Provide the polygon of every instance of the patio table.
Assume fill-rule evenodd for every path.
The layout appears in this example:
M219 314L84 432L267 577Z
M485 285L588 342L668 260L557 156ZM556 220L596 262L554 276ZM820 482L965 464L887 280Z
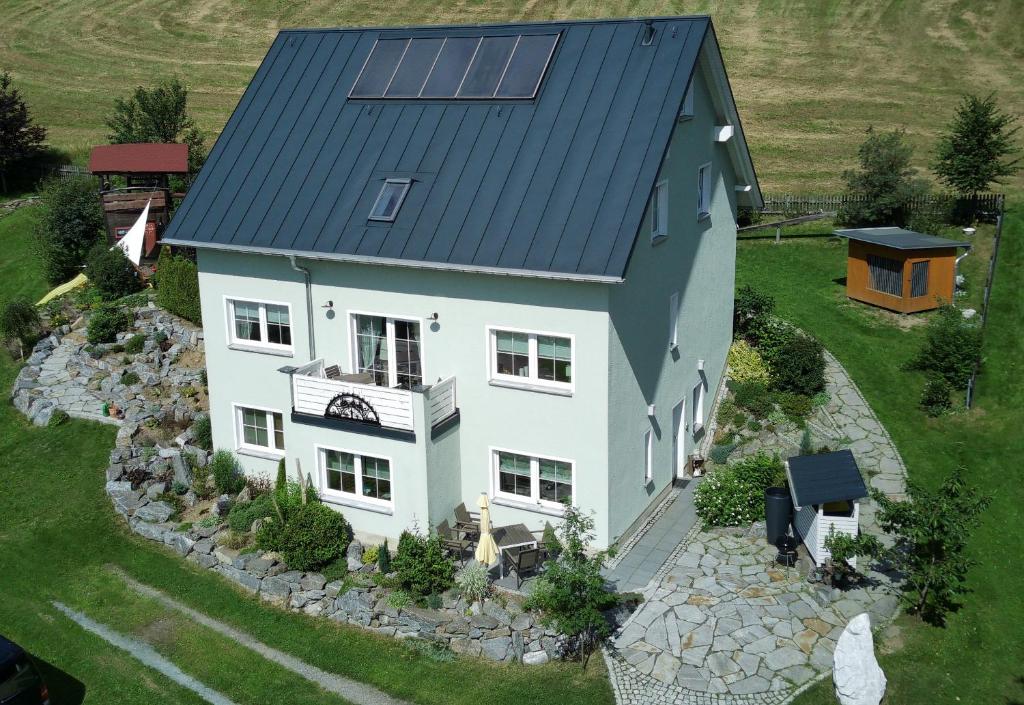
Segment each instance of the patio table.
M492 531L492 535L499 549L499 560L500 576L504 579L504 554L505 550L527 546L535 549L538 545L538 540L525 524L520 523L501 527L495 527Z

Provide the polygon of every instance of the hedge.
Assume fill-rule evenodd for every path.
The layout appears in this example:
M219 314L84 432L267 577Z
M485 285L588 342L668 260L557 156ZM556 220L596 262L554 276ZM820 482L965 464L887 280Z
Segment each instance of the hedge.
M198 276L196 264L184 257L172 255L169 247L164 246L158 259L156 276L157 300L158 305L167 310L198 325L202 324Z

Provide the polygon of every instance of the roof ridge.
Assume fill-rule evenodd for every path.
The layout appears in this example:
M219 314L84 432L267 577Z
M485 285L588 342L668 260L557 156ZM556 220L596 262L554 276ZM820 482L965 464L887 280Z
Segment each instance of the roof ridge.
M665 22L674 20L683 21L711 20L711 16L706 14L688 15L641 16L610 18L573 18L527 21L488 22L484 23L448 24L376 25L339 27L295 27L279 29L277 34L327 32L334 33L403 30L483 29L494 28L513 28L518 27L571 25L629 23L652 21Z

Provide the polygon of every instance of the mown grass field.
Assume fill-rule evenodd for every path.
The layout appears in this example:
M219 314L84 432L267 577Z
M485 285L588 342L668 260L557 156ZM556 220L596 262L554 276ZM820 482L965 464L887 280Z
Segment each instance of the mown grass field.
M946 628L930 627L906 615L898 620L899 634L886 648L895 651L880 658L891 684L887 702L911 705L962 703L1010 705L1024 701L1024 597L1016 587L1024 582L1024 566L1020 562L1021 511L1024 495L1018 474L1024 443L1019 431L1024 403L1024 367L1021 362L1021 331L1024 327L1024 297L1020 296L1024 258L1024 215L1019 208L1007 217L985 341L984 363L974 410L931 420L917 406L925 376L901 369L920 347L924 328L901 326L894 317L846 299L843 285L835 281L845 276L846 244L821 238L788 240L777 246L766 241L744 241L738 248L737 281L772 293L780 314L820 338L846 367L893 438L915 480L933 488L957 465L966 467L968 480L993 497L992 505L977 528L969 549L977 564L971 571L963 609L951 617ZM799 705L828 705L836 701L827 680L798 700Z
M278 0L132 0L107 0L40 3L33 0L4 0L0 25L0 67L10 68L42 124L51 128L51 142L83 159L90 146L105 139L104 119L117 96L162 77L179 76L191 86L193 103L201 127L214 137L223 125L278 29L283 27L457 23L641 15L710 13L713 17L760 178L765 191L815 192L836 190L842 169L851 165L866 127L906 127L920 166L926 166L935 135L948 120L959 93L997 91L1005 108L1024 114L1024 16L1018 0L750 0L695 0L687 2L620 0L464 0L436 3L413 0L285 3ZM1020 175L1007 186L1018 191L1024 184Z

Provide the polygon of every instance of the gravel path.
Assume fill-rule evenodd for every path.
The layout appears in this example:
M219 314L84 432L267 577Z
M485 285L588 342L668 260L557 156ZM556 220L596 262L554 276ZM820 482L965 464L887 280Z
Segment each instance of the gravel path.
M119 633L77 611L73 610L60 602L53 601L54 607L85 629L127 653L145 665L159 672L183 687L195 693L213 705L236 705L233 701L184 672L146 643Z

